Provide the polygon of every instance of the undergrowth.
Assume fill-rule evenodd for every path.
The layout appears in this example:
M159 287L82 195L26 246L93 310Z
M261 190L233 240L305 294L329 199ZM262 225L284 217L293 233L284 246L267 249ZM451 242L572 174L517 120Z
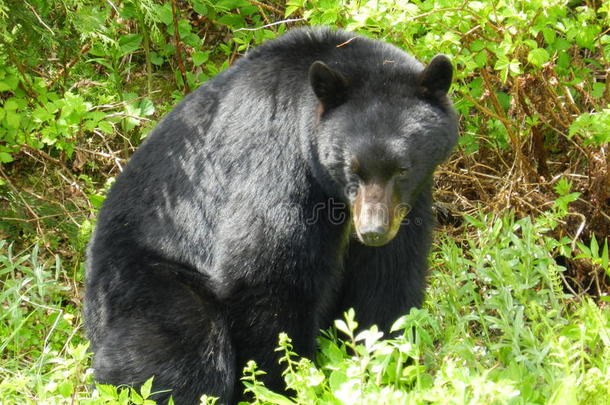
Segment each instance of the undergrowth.
M422 309L415 309L395 322L393 328L398 337L387 339L375 328L356 332L358 315L350 311L319 339L319 351L316 363L293 354L289 336L279 336L279 347L286 367L285 380L294 393L289 396L269 391L256 379L260 372L252 362L246 368L243 381L256 404L353 404L357 403L420 404L610 404L610 310L600 308L588 297L578 298L564 291L561 275L566 269L557 264L551 253L561 242L547 235L557 223L558 215L546 215L534 220L507 214L497 218L487 216L467 217L468 241L462 246L447 236L438 237L431 259L432 268L427 299ZM150 384L139 391L108 386L93 386L86 343L82 335L79 308L65 303L61 261L40 263L36 247L17 255L5 242L0 247L3 281L0 296L4 310L0 320L0 329L3 339L0 367L0 396L3 404L150 403Z
M461 133L458 150L441 169L436 182L439 217L459 228L462 214L473 215L481 209L488 213L511 209L519 216L540 216L557 197L556 187L560 180L568 180L572 191L579 193L563 223L555 230L557 238L570 237L582 255L579 259L563 256L569 288L599 298L608 292L609 282L603 265L593 256L596 244L602 250L610 230L610 89L607 78L610 67L609 2L592 1L539 0L526 2L514 0L475 1L445 0L390 1L304 0L277 1L235 0L125 0L100 2L96 0L28 0L0 0L0 234L22 243L38 243L49 255L60 251L73 262L82 261L82 251L106 188L157 120L190 91L231 64L252 47L297 25L322 24L341 27L396 44L425 62L438 53L449 54L456 68L452 96L460 116Z
M151 127L183 96L231 64L252 47L297 25L330 24L393 43L425 62L438 53L449 54L457 70L451 94L460 115L461 136L458 149L436 175L436 213L442 225L431 259L428 301L396 323L396 338L381 337L378 331L355 332L358 315L350 313L320 340L319 359L314 363L291 352L289 336L280 339L291 397L268 391L255 378L261 371L250 363L244 381L257 403L546 404L610 404L610 313L608 305L610 286L609 244L610 222L610 47L609 23L610 3L593 0L580 1L338 0L141 0L0 0L0 404L151 403L150 384L137 390L93 385L81 315L84 250L106 191Z

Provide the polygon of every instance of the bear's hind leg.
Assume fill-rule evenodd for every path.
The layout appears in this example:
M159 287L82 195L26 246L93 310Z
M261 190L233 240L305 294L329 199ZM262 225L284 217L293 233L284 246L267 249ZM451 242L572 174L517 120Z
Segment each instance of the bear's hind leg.
M174 265L157 263L144 271L138 271L135 280L132 272L129 278L127 291L111 292L88 304L100 304L91 311L97 313L100 324L93 327L94 370L97 381L103 383L132 385L138 387L153 375L153 392L166 391L151 397L160 404L165 403L171 394L176 405L189 404L199 404L199 398L204 394L220 397L219 405L232 403L235 383L235 357L224 309L212 297L190 282L180 282L180 275L173 271Z

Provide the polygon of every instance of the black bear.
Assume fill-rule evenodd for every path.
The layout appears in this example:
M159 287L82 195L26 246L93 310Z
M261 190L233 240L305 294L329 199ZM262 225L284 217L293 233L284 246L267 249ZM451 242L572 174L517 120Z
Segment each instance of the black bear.
M136 152L108 193L89 247L86 277L85 321L94 354L93 368L98 382L139 385L154 375L154 390L168 390L156 398L163 403L171 394L176 404L196 404L202 394L220 397L220 403L234 403L242 398L241 369L251 358L267 373L264 380L271 389L284 390L276 348L280 331L288 333L297 352L313 359L318 331L327 327L346 310L354 307L359 324L388 330L394 320L422 303L431 235L431 183L434 168L447 157L457 139L457 120L447 95L452 78L452 67L446 56L435 56L426 67L394 46L343 31L313 28L297 29L257 47L232 66L188 96L163 119Z

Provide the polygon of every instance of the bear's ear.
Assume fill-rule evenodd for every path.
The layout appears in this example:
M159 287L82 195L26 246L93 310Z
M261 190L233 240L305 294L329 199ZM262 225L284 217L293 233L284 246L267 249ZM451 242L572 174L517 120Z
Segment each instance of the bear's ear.
M320 61L314 61L309 69L309 78L310 84L315 94L325 109L335 107L341 104L345 101L347 92L348 82L344 75L331 69L327 65Z
M440 98L446 95L450 87L452 80L453 67L447 56L440 54L434 57L419 76L418 80L419 90L422 96L427 97Z

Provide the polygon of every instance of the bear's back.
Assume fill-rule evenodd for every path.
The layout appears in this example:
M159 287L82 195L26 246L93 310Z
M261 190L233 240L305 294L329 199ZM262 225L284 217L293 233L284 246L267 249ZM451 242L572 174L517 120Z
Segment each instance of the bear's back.
M263 213L270 207L300 202L286 200L286 196L306 197L316 190L308 171L309 156L304 156L303 133L311 131L318 103L308 81L308 68L314 61L321 60L349 77L354 88L362 89L362 102L371 103L370 96L385 99L399 81L407 82L409 88L423 67L418 61L394 46L345 32L321 28L300 28L258 46L234 64L189 95L165 116L134 154L110 191L100 214L91 250L99 252L98 257L126 245L156 252L199 269L214 266L217 231L235 218L248 222L248 215Z

